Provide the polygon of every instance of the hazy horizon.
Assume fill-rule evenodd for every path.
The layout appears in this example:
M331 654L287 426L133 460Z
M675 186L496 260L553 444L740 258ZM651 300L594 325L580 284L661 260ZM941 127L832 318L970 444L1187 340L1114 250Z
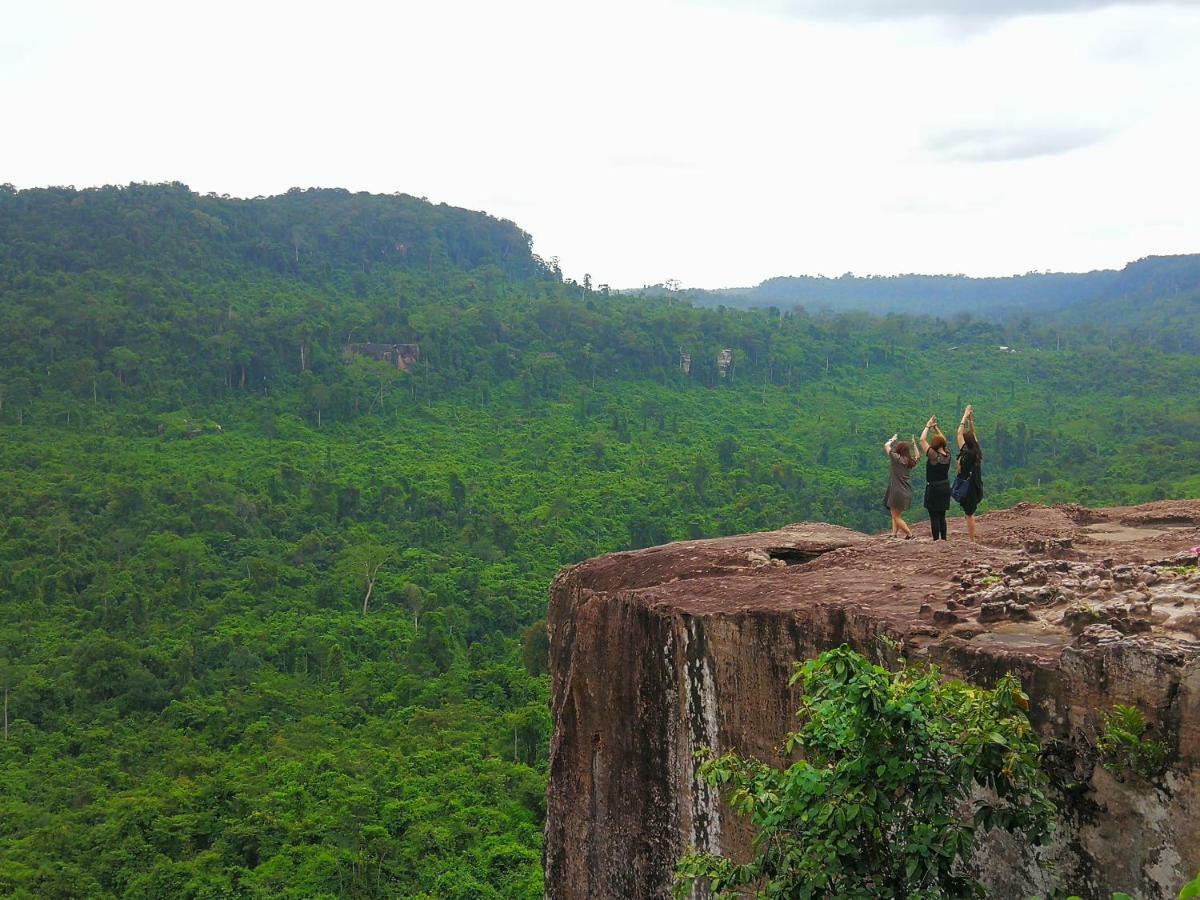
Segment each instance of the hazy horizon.
M680 284L679 290L690 289L716 291L752 288L764 282L778 278L805 278L836 279L847 276L855 278L932 277L962 277L970 279L1014 278L1032 275L1079 275L1102 271L1119 271L1128 265L1147 258L1173 256L1188 256L1200 254L1200 249L1193 252L1169 253L1148 252L1114 265L1082 270L1048 269L992 274L974 274L957 271L932 272L924 271L865 272L851 269L844 273L812 272L782 272L766 274L750 282L737 284L688 285ZM128 186L107 184L87 185L61 184L14 185L17 190L65 188L79 190ZM237 195L212 191L203 193L229 199L248 200L267 198L281 194ZM608 284L612 290L631 291L663 286L663 280L639 285ZM298 190L323 189L344 190L336 186L315 185L306 187L293 186ZM486 210L466 206L461 208L490 215ZM444 202L428 197L419 198L437 204ZM404 191L389 192L399 195L417 196ZM132 182L145 184L158 183L173 183L169 182ZM536 250L537 236L531 234ZM524 229L521 222L517 221L512 223ZM572 278L573 274L565 273L565 277Z

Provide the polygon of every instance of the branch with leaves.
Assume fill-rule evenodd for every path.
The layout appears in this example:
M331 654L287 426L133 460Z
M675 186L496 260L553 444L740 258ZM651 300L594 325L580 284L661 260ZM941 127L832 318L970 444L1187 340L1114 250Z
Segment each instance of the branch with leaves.
M798 730L785 737L784 752L804 757L784 770L733 754L705 757L700 773L707 783L723 790L733 810L753 822L755 856L743 865L710 853L689 853L678 866L677 896L687 896L696 882L705 882L714 896L784 898L963 897L981 890L965 867L980 832L999 827L1038 843L1048 834L1053 808L1046 795L1047 779L1040 767L1039 743L1026 715L1028 700L1015 677L1005 676L990 690L943 678L937 668L907 667L891 673L844 646L797 666L792 682L804 686Z

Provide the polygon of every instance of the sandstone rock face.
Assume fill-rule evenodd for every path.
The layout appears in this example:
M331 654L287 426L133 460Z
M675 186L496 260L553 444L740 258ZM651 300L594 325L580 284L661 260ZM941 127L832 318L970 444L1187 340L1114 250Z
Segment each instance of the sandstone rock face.
M999 834L986 841L975 862L996 897L1027 897L1064 887L1093 898L1119 889L1141 898L1170 897L1200 868L1200 574L1190 548L1200 543L1200 501L1176 501L1104 510L1023 505L979 519L981 544L969 545L957 528L950 542L896 542L826 525L799 525L768 533L676 544L598 558L562 571L553 583L549 619L554 720L545 845L546 894L553 898L648 898L669 896L676 859L691 846L743 857L749 852L750 831L698 777L693 751L704 746L781 762L777 748L793 722L799 696L787 684L793 663L844 642L876 660L895 664L898 656L936 662L948 673L986 684L1008 670L1019 676L1031 697L1031 719L1041 732L1061 814L1053 844L1035 851ZM1101 714L1117 703L1137 705L1171 749L1171 768L1153 782L1102 768L1094 747Z

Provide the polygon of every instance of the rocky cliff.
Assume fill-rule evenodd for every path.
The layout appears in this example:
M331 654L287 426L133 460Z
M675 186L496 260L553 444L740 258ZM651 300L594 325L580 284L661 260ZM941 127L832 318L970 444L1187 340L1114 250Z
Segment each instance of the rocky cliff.
M690 845L743 857L748 851L750 832L698 778L693 753L701 745L779 761L777 746L792 723L798 697L787 684L793 662L844 642L877 660L930 659L951 673L986 685L1007 670L1019 676L1031 697L1031 718L1042 734L1061 814L1053 845L1035 851L995 835L975 860L995 897L1028 897L1065 887L1094 898L1119 889L1141 898L1167 897L1200 868L1200 578L1191 548L1200 543L1200 500L1101 510L1024 505L980 518L980 544L889 540L826 525L794 525L776 532L684 543L601 557L562 571L553 583L549 621L554 718L545 847L546 893L553 898L648 898L669 896L675 862ZM1100 714L1119 702L1139 706L1171 749L1171 768L1152 781L1102 768L1094 748Z

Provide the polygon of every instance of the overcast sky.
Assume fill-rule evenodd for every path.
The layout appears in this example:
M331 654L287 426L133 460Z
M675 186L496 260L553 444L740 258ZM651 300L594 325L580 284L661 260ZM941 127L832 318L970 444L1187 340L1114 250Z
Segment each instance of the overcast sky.
M686 286L750 285L772 275L911 272L989 274L1116 267L1146 254L1200 252L1200 1L1167 3L1084 0L709 0L410 2L37 2L0 0L0 180L27 186L181 180L197 191L253 196L305 185L409 193L510 218L532 234L539 254L559 257L566 274L625 287L677 278Z

